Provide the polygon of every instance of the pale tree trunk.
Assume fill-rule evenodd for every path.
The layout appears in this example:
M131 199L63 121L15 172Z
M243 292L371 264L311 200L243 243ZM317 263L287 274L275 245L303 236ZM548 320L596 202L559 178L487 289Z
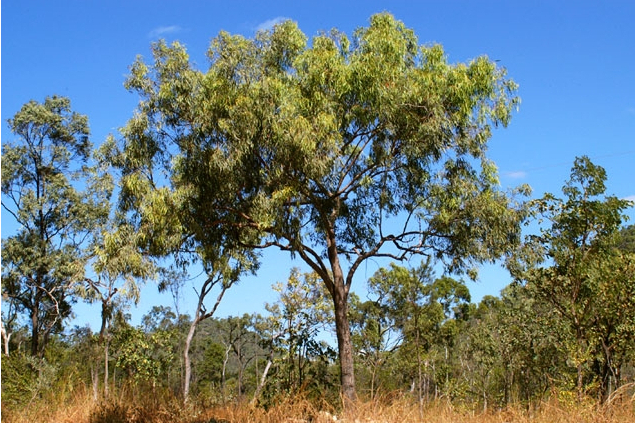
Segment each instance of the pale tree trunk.
M238 348L238 350L237 354L238 358L237 360L239 365L237 392L237 397L240 401L242 398L243 385L244 365L241 359L241 348Z
M90 366L92 383L93 393L93 398L95 402L98 401L99 397L99 391L98 387L99 381L99 377L98 373L97 366L91 363Z
M273 363L274 355L274 343L278 338L284 334L284 331L280 331L272 336L269 354L267 358L267 362L262 374L260 381L254 393L254 395L251 401L251 406L255 405L261 392L264 387L268 373Z
M104 350L104 399L107 400L109 396L109 333L111 314L112 298L117 291L115 290L110 290L108 297L102 297L102 322L100 330L99 340L100 344L103 344Z
M483 411L484 415L486 413L488 408L487 393L486 389L484 389L483 392Z
M185 373L184 380L183 393L184 397L184 401L187 402L189 398L190 385L191 381L191 361L189 356L189 352L191 344L195 331L198 322L197 321L198 315L193 321L190 326L185 342L184 353L183 351Z
M269 356L264 370L260 379L260 381L255 391L250 405L254 406L255 405L261 392L263 388L269 371L273 361L273 349Z
M221 275L212 275L207 278L198 294L198 302L196 312L186 338L183 354L184 359L185 375L183 382L183 399L184 403L188 403L191 380L191 363L189 355L190 346L197 326L200 322L212 316L219 305L226 291L232 284L232 282L224 284L211 311L206 312L204 302L206 296L217 283L221 281ZM223 371L223 379L224 377L224 369Z
M371 379L370 396L371 400L375 400L375 385L376 375L378 368L378 367L376 359L373 363L373 366L371 374Z
M420 351L420 338L419 321L418 319L419 315L418 310L415 310L414 316L415 322L415 345L416 349L417 371L417 389L419 414L423 418L423 407L422 372L422 363Z
M4 322L0 321L0 328L3 344L3 351L6 356L9 356L9 343L11 335L12 334L8 332L5 327Z
M222 371L221 376L221 389L222 401L223 405L225 404L226 400L225 381L226 383L226 370L229 358L229 353L231 350L231 345L225 345L225 357L223 361Z
M583 398L583 370L582 363L579 362L576 367L577 373L577 384L576 382L577 390L577 397L579 402L581 402Z
M578 357L576 357L577 364L576 368L577 374L577 397L579 402L581 402L583 398L583 366L585 354L584 339L584 334L578 319L577 316L574 316L574 322L576 330L576 338L578 351L577 352Z

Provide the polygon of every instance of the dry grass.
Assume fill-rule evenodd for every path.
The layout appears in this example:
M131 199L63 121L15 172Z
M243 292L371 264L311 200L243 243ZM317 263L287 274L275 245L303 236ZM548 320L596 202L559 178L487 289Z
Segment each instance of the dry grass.
M295 399L283 402L267 410L236 405L209 410L204 415L204 422L219 423L241 423L245 422L264 423L331 423L335 422L352 423L512 423L635 423L635 403L632 399L625 401L618 401L608 406L599 406L591 402L579 405L568 405L556 400L543 404L537 409L531 412L521 407L512 407L487 413L471 411L444 403L429 404L422 408L415 404L408 398L399 397L369 402L363 402L344 412L335 412L332 407L323 404L318 406L302 399Z
M2 422L9 423L138 423L309 423L411 423L561 423L635 423L635 398L618 398L607 405L599 406L591 401L580 404L570 401L552 400L531 411L518 407L484 413L444 403L429 404L421 408L409 398L400 396L388 397L373 401L360 403L344 412L338 412L331 405L312 402L300 397L285 400L267 409L236 404L210 409L201 409L195 406L182 406L175 397L166 394L136 395L124 394L106 404L94 402L89 392L74 392L64 405L54 406L45 402L34 404L20 412L12 412L2 407Z
M87 391L83 389L79 389L69 394L67 398L63 401L58 402L47 399L33 401L22 409L18 410L13 410L3 404L1 411L2 415L1 419L3 423L30 423L41 422L45 423L52 422L67 423L84 422L88 422L89 416L94 404L91 397Z

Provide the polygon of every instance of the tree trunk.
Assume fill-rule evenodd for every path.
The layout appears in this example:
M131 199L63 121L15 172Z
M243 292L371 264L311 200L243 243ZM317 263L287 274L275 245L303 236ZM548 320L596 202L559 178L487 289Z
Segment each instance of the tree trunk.
M583 398L583 370L582 363L578 363L576 368L577 370L577 384L576 382L577 390L577 396L578 402L581 402Z
M230 345L226 345L225 353L225 357L224 357L221 375L221 386L222 404L225 405L226 399L225 385L226 383L226 370L229 358L229 354L231 347Z
M90 368L91 378L92 382L93 394L93 399L96 403L99 399L99 388L98 390L99 377L97 367L97 365L94 365L91 361Z
M418 317L419 315L417 311L415 311L415 343L416 351L417 367L418 389L418 399L420 414L422 413L423 402L422 377L422 363L420 351L420 332L418 324Z
M356 399L354 368L353 354L350 329L347 308L347 295L343 281L338 283L336 279L333 299L334 304L336 331L340 362L342 395L346 401L354 403Z
M184 378L183 395L183 399L186 404L190 396L189 395L191 376L191 361L189 356L189 352L191 344L195 331L196 327L198 323L198 316L192 321L189 329L188 334L185 341L184 352L183 352L185 372Z
M378 363L376 359L373 363L373 365L371 374L371 378L370 395L371 401L375 399L375 385L376 375L378 368Z
M333 300L334 306L336 333L340 363L341 392L345 401L344 406L346 407L355 403L357 399L355 387L354 366L354 362L350 328L348 316L348 303L349 285L346 283L339 259L334 224L336 213L334 209L330 220L327 219L326 240L328 257L332 273L332 279L328 282L328 276L324 275L322 277Z
M107 400L109 395L109 383L108 379L109 375L109 369L108 365L109 357L109 331L110 307L112 295L107 298L102 297L102 319L99 337L99 343L104 345L104 399Z
M183 384L183 397L184 403L188 402L191 379L191 363L189 355L190 346L197 326L200 322L212 316L216 310L226 291L231 285L231 283L223 286L211 311L207 313L205 312L204 301L207 295L220 279L215 279L213 275L209 275L204 283L198 296L198 302L194 318L190 326L186 340L183 353L185 372ZM222 386L223 394L223 403L224 401L224 380L225 364L224 362Z
M0 321L0 329L2 337L3 347L3 351L6 356L9 356L9 343L11 335L11 333L7 331L5 326L3 322Z
M31 311L31 323L32 327L31 336L31 354L33 357L37 357L39 353L39 333L38 329L39 321L39 303L35 302Z
M273 362L273 350L271 350L270 354L267 361L265 368L260 379L260 381L254 393L251 403L252 406L256 405L259 396L264 386L268 373Z
M109 393L109 342L108 335L106 335L104 346L104 399L108 401Z
M244 365L239 357L238 361L239 365L238 380L237 392L237 396L239 400L242 400L243 392L243 385Z
M583 398L583 361L582 357L585 356L584 351L584 340L583 331L579 323L579 319L575 316L574 321L576 328L577 345L578 349L577 353L578 357L576 357L577 363L576 369L577 371L577 397L579 402L581 402Z

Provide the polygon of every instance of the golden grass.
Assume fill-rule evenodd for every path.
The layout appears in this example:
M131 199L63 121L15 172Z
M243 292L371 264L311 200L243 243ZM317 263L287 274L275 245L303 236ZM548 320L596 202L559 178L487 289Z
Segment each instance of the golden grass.
M425 406L422 410L410 401L403 399L387 404L375 402L359 404L355 409L341 413L333 413L321 410L307 403L280 404L268 410L257 408L231 406L208 411L206 417L208 422L301 423L331 423L335 422L352 423L497 423L630 423L635 422L635 411L632 403L609 407L585 407L565 408L558 404L544 404L536 411L530 412L518 407L513 407L486 413L461 410L448 405L438 404Z
M182 406L177 398L165 393L139 395L123 394L106 403L94 402L89 391L76 391L64 404L56 405L45 402L35 403L18 412L2 408L2 423L9 423L168 423L331 423L335 422L352 423L522 423L635 423L635 398L618 398L607 405L599 405L591 401L580 404L555 399L542 404L534 410L529 411L519 406L487 412L480 412L442 402L430 404L420 407L408 397L398 395L371 401L362 401L344 412L335 410L330 404L312 402L300 397L286 399L269 408L253 407L246 404L234 404L204 409L194 405Z
M56 402L49 399L36 400L18 410L14 410L10 407L3 404L1 411L2 415L1 419L3 423L32 423L41 422L45 423L52 422L66 423L77 422L88 422L90 413L94 404L90 395L85 389L80 389L68 394L67 398L63 401Z

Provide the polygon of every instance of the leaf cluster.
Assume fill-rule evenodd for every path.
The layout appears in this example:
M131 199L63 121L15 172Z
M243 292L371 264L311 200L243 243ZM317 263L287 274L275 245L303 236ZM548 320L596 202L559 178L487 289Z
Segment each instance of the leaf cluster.
M450 65L440 46L420 46L412 31L386 13L372 16L369 27L357 30L351 39L336 30L313 37L310 44L294 22L285 22L250 39L221 32L212 42L208 51L209 67L205 72L194 68L183 45L156 42L150 64L140 58L132 65L127 87L141 96L138 111L124 129L119 161L122 171L122 207L134 213L151 250L158 254L188 246L203 257L218 258L220 249L276 246L299 255L328 283L331 279L325 260L328 245L353 261L353 270L369 257L383 255L396 258L427 251L451 259L450 265L458 271L473 259L489 259L504 253L507 243L517 238L518 208L507 195L497 190L496 168L484 157L493 126L508 124L512 110L518 103L515 85L495 63L482 56L468 64ZM401 225L387 226L389 218L399 215Z

